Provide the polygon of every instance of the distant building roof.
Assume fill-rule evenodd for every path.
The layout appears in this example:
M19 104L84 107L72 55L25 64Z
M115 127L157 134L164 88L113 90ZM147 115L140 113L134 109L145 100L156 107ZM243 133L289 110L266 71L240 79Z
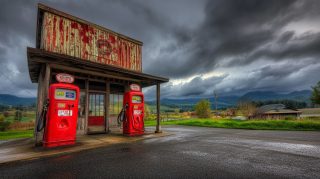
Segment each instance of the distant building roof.
M271 105L266 105L262 106L259 108L258 109L256 113L257 115L266 114L293 114L302 113L301 111L293 109L290 109L286 108L286 106L282 104L269 104Z
M265 105L260 107L257 109L257 113L259 113L259 114L267 112L271 110L279 110L287 108L284 106L286 105L280 104L268 104L270 105Z

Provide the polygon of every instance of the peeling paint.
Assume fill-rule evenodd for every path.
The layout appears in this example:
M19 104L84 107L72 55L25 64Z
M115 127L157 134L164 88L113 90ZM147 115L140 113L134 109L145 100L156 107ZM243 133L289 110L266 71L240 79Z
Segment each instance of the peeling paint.
M102 30L87 24L75 21L45 11L43 18L41 38L41 44L40 48L47 51L75 57L103 64L111 65L135 71L141 72L142 69L141 64L142 64L141 45L128 40L121 37L117 34Z

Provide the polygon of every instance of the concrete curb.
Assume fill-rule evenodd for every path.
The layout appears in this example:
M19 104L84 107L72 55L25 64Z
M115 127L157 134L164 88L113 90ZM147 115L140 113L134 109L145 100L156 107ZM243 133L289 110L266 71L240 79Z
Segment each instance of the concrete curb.
M18 152L14 154L10 154L10 148L5 149L3 150L8 150L7 155L4 152L0 152L0 155L6 155L4 156L0 157L1 161L0 162L0 166L8 164L12 164L21 162L26 161L34 160L42 158L46 158L74 153L92 149L121 144L131 143L145 140L169 136L174 134L165 132L163 133L154 133L136 137L126 137L113 135L113 136L108 135L104 137L91 136L89 140L81 139L78 141L77 139L77 144L73 146L60 147L56 148L49 149L45 149L41 147L36 147L28 145L24 145L16 148L12 148L12 152ZM81 140L86 140L82 142ZM2 150L0 147L0 151ZM23 151L27 150L27 152ZM86 138L88 137L83 137Z

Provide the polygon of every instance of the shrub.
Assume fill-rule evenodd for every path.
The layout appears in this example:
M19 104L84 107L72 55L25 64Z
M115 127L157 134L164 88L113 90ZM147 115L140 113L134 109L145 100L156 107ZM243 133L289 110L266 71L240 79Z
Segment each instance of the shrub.
M0 114L0 131L3 131L7 130L10 124L10 122L6 121L5 122L5 118L3 114Z
M295 120L297 118L294 116L287 116L283 119L286 120Z
M3 113L4 117L9 117L9 112L8 111L4 111Z
M311 100L313 104L318 104L319 106L320 102L320 81L319 81L316 86L312 87L312 91Z
M239 101L237 105L238 106L238 110L241 111L242 115L248 118L253 116L256 112L256 106L253 102L249 101Z
M211 105L209 101L207 100L202 100L200 101L196 104L195 109L196 115L200 118L206 118L210 117L211 111L210 107Z

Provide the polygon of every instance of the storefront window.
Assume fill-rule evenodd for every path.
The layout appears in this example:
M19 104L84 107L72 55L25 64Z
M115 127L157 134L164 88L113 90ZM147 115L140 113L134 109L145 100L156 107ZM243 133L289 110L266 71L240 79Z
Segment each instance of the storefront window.
M104 116L104 94L97 94L93 93L92 95L91 93L89 99L90 97L89 112L89 116Z
M78 108L78 116L80 117L84 117L85 115L85 100L86 96L84 91L80 91L80 98Z
M123 95L121 94L110 94L110 115L118 115L120 112L122 108L123 102Z

